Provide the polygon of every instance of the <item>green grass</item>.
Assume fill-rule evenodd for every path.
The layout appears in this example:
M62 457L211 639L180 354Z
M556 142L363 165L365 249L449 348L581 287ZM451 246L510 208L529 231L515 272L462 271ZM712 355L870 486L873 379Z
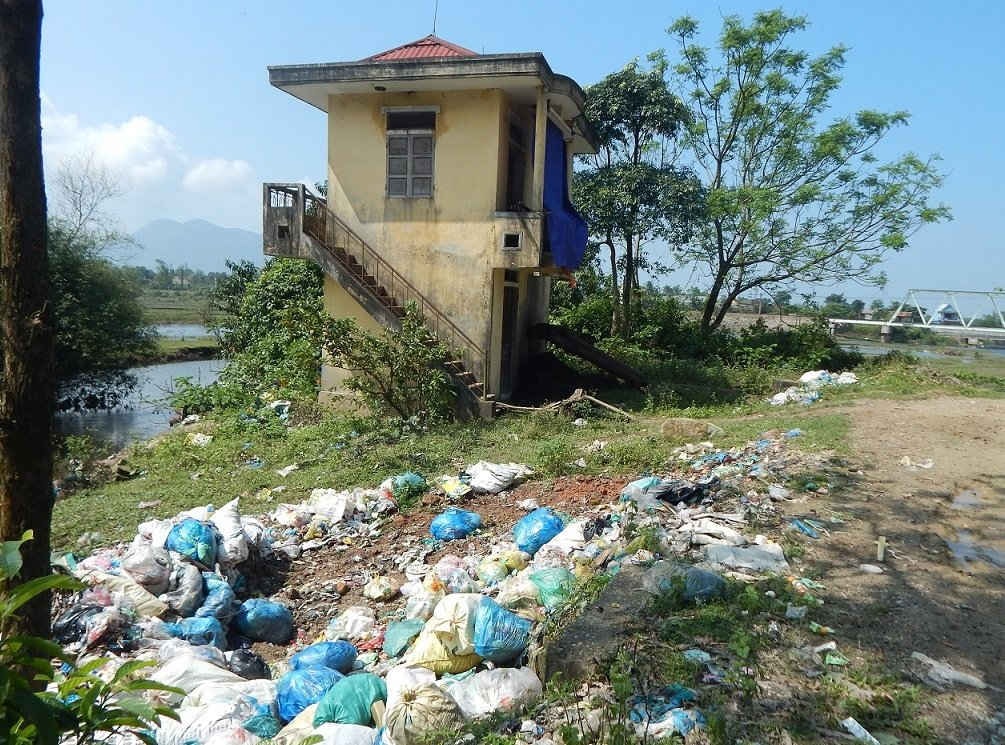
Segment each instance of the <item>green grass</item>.
M219 344L215 337L209 336L201 336L199 337L188 337L184 339L180 339L161 337L157 339L157 352L160 354L170 354L183 349L199 349L218 348Z
M207 292L198 290L148 290L141 295L140 302L144 309L147 322L153 324L180 323L205 323L213 315L209 312Z

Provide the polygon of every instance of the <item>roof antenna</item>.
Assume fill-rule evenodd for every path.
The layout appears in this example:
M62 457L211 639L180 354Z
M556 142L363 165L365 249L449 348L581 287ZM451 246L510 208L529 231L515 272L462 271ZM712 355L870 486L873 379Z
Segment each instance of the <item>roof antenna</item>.
M435 35L436 33L437 18L438 12L438 0L434 0L434 10L433 23L432 34Z

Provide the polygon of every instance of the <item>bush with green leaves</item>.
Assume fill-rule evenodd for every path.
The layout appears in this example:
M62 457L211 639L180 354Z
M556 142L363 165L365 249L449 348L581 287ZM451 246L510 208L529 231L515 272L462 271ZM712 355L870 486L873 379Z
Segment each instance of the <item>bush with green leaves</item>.
M414 305L408 308L399 329L384 329L379 335L366 332L351 318L333 319L326 327L324 346L331 365L349 372L343 386L358 395L360 400L374 416L427 421L443 420L451 417L455 393L451 380L443 366L448 357L448 349L433 338Z
M293 259L271 259L257 276L238 265L232 271L240 276L234 280L235 292L241 291L240 303L231 297L227 302L238 311L225 319L226 327L220 329L221 349L231 361L221 376L221 383L243 389L252 395L267 392L276 396L312 398L316 395L319 377L321 348L326 317L323 305L323 273L314 263Z
M11 745L55 745L66 742L76 745L88 745L106 740L109 736L128 733L151 745L156 743L152 730L162 717L179 718L170 707L150 703L143 697L146 691L164 691L181 695L181 690L142 678L142 671L155 663L135 660L124 663L110 676L101 677L100 673L108 660L98 658L78 666L59 645L48 640L18 633L16 621L18 611L33 598L54 589L73 590L81 587L77 581L65 576L50 575L16 583L22 564L20 549L33 536L29 530L19 541L0 542L0 742Z

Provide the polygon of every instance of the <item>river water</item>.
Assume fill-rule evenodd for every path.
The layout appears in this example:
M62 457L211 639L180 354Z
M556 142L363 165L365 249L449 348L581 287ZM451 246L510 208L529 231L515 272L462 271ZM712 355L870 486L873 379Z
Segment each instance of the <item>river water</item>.
M855 350L867 357L874 357L883 355L893 351L899 351L907 353L922 359L930 359L951 358L966 364L973 361L973 353L978 352L983 355L1005 356L1005 348L990 347L982 348L956 347L938 347L931 349L912 345L896 344L886 344L878 342L841 340L841 346L846 349Z
M57 414L57 428L64 434L88 434L111 443L120 448L138 440L146 440L169 429L169 418L173 412L166 400L174 388L174 379L187 376L193 383L208 384L216 380L227 361L216 359L177 362L131 368L127 372L137 378L137 385L120 407L107 411L64 412ZM166 324L157 326L158 333L164 337L174 339L205 337L209 332L205 327L197 324Z

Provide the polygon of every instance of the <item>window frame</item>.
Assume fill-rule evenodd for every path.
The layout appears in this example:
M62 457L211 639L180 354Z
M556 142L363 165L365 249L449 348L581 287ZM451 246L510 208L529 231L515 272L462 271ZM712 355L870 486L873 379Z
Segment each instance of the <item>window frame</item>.
M385 190L387 198L409 198L420 199L433 197L435 166L435 129L387 130L386 167L386 177ZM403 155L391 155L391 142L393 138L405 138L408 147ZM415 183L416 179L429 179L429 192L425 194L415 194ZM405 194L395 194L391 192L391 179L404 180L405 186ZM417 173L415 168L416 160L429 159L429 173ZM393 160L401 160L405 162L405 173L391 173L391 164ZM416 152L415 144L418 139L429 139L429 152Z

